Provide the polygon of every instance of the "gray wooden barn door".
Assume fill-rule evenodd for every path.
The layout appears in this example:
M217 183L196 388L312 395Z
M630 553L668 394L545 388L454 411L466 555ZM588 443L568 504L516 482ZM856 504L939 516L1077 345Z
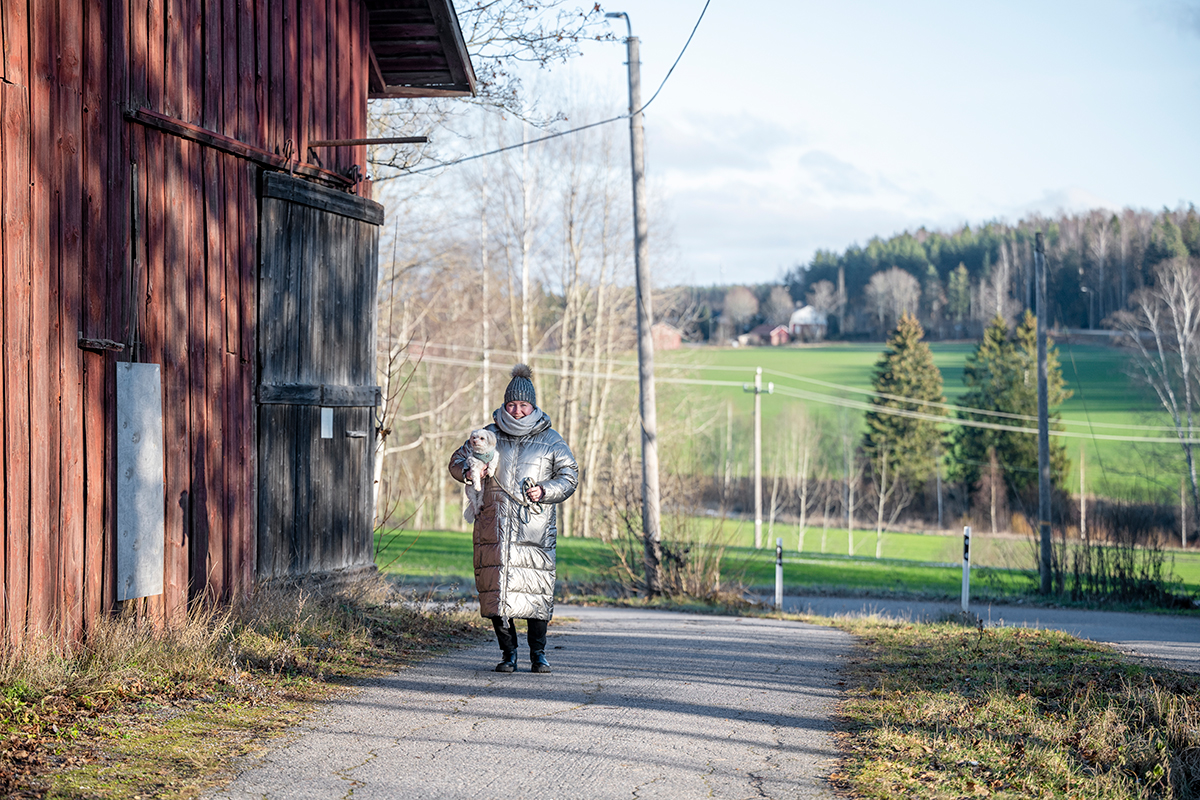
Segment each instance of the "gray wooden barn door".
M264 174L260 238L258 436L258 576L264 578L321 574L372 565L372 490L374 446L374 408L380 400L374 371L378 232L384 212L379 204L276 173Z

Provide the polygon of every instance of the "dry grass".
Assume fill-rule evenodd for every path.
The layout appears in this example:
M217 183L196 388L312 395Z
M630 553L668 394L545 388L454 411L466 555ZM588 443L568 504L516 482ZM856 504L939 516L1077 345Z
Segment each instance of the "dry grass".
M233 758L256 748L298 720L312 703L352 678L399 668L419 657L460 642L477 641L483 630L477 616L458 611L423 613L379 579L337 591L311 592L295 589L264 589L237 608L196 607L184 623L162 629L133 618L101 619L83 645L67 649L45 642L33 642L20 653L0 653L0 797L71 797L196 796L203 787L220 781Z
M857 797L1168 798L1187 800L1200 797L1200 675L1132 664L1107 648L1057 632L1016 628L984 629L949 623L921 625L844 621L841 625L861 638L862 648L851 666L841 742L845 758L834 782Z

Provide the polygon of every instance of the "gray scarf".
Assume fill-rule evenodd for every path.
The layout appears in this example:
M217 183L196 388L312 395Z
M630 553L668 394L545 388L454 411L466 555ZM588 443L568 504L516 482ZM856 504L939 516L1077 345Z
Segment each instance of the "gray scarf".
M511 436L524 436L529 435L545 416L541 409L535 407L532 413L520 419L513 417L505 408L499 407L493 414L493 420L502 431Z

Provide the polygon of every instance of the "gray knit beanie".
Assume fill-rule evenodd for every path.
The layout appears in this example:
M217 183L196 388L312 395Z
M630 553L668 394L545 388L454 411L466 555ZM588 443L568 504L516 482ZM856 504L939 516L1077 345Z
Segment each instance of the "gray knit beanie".
M516 364L511 372L512 378L507 387L504 396L504 402L521 401L527 402L536 407L536 392L531 379L532 375L531 370L526 364Z

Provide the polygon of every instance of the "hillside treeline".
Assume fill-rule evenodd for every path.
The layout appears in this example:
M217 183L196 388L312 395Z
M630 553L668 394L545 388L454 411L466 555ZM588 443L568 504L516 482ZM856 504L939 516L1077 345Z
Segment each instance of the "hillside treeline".
M997 314L1013 323L1034 306L1033 255L1035 232L1044 231L1048 277L1047 296L1051 325L1062 328L1099 328L1110 315L1125 308L1132 293L1151 282L1157 265L1179 255L1200 257L1200 216L1194 206L1157 212L1129 209L1117 213L1099 209L1080 214L1061 214L1055 217L1032 216L1014 223L996 222L949 231L931 231L923 227L837 251L819 250L808 263L796 265L777 284L689 289L689 303L680 308L675 321L697 340L722 340L764 323L784 324L796 303L808 303L829 314L829 338L882 339L905 311L915 314L931 338L974 338Z

